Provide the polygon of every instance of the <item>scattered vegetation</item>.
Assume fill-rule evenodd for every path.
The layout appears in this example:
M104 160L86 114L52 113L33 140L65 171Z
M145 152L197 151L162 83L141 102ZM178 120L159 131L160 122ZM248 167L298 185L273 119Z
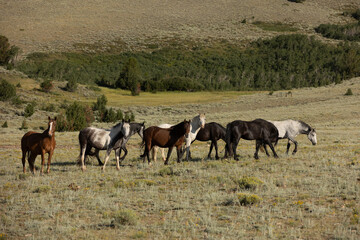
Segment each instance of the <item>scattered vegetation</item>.
M284 32L296 32L298 29L293 26L289 24L285 24L280 22L269 22L255 21L253 24L262 29L266 31Z
M206 47L197 47L190 50L182 47L163 48L152 52L126 52L118 54L106 54L54 53L32 53L17 68L31 77L59 79L68 81L76 76L78 83L97 83L98 85L115 88L128 88L136 85L126 77L125 71L139 82L142 91L154 92L159 91L190 91L213 90L274 90L304 87L316 87L332 83L338 83L345 79L360 75L360 47L354 44L327 45L311 37L297 34L282 35L266 40L260 40L253 42L250 48L246 49L232 44L224 43Z
M242 193L238 193L237 196L238 199L240 204L241 205L245 206L250 205L257 204L261 202L262 200L263 199L254 194Z
M80 103L75 101L71 104L65 107L65 113L62 113L58 116L57 121L57 131L78 131L90 125L94 120L93 112L91 108L90 107L81 105Z
M26 118L30 117L34 114L35 110L35 104L33 101L32 103L28 103L25 108L24 111L23 116Z
M124 209L116 211L113 215L114 219L112 221L112 225L115 225L113 226L118 227L126 225L131 225L129 226L137 225L138 219L138 218L135 212L129 209Z
M3 79L0 79L1 80L0 87L0 100L2 101L6 101L10 99L15 97L16 95L16 90L15 86L14 86L7 81Z
M353 94L352 90L350 89L352 88L348 88L345 94L343 95L348 96L352 96Z
M54 87L52 81L48 79L47 79L43 81L40 85L41 90L47 93L49 93L53 88Z
M356 41L360 41L360 21L357 23L352 23L344 25L326 24L322 24L315 28L315 31L323 35L324 37L329 38L341 40Z
M2 125L2 128L8 128L8 124L6 120Z
M27 130L28 129L28 125L25 118L24 117L24 121L23 119L20 129L21 130Z
M0 35L0 65L5 66L9 67L7 68L12 68L14 65L14 61L16 57L20 50L19 48L13 45L14 46L11 46L8 40L8 38L2 35Z
M246 176L239 179L233 179L233 180L236 184L239 189L244 189L255 190L255 189L263 184L263 181L255 177L250 177Z
M65 90L70 92L74 92L76 91L78 86L77 82L74 78L70 78L72 79L69 79L65 87Z

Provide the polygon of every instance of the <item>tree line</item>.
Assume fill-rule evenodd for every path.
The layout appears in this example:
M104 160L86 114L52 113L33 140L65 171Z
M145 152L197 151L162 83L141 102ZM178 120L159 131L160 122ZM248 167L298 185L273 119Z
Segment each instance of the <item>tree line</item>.
M35 53L31 54L17 66L19 70L35 78L62 80L88 84L93 83L106 87L128 89L136 96L140 91L154 92L159 91L190 91L213 90L275 90L305 87L316 87L332 83L339 83L345 79L360 75L360 49L358 45L346 42L335 45L326 44L308 36L296 34L278 36L271 39L261 39L254 42L247 48L243 48L234 44L226 43L214 46L202 46L189 49L180 47L166 48L150 52L141 51L116 54L56 53Z

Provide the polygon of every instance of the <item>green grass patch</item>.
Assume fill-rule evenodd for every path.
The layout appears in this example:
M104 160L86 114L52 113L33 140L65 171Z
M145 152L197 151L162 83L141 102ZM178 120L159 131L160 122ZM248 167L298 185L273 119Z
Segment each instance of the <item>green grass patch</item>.
M298 31L298 28L295 27L290 24L286 24L279 22L271 22L255 21L253 24L258 27L265 31L284 32L294 32Z

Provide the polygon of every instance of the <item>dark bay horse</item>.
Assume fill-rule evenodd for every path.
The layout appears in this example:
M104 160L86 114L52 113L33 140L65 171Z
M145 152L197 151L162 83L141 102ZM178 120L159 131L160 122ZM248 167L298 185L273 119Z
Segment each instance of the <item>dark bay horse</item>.
M225 154L225 159L227 156L227 154L233 155L235 160L238 160L238 156L236 154L236 149L239 142L241 138L248 140L256 140L256 150L254 156L255 159L258 159L258 153L260 146L269 145L273 153L275 158L279 157L276 153L272 142L275 142L276 146L278 139L278 131L276 127L271 123L265 120L261 119L257 119L252 121L245 121L237 120L227 124L226 133L226 147L227 151Z
M124 135L121 131L117 137L118 139L113 146L113 150L115 150L115 156L117 163L121 163L125 158L128 152L126 147L126 143L127 143L131 136L137 133L143 139L143 132L145 128L145 123L130 123L130 131L128 136L124 138ZM86 149L84 158L86 159L87 156L96 156L98 161L99 165L103 165L99 155L100 150L104 150L104 146L101 146L93 141L97 139L93 136L88 136L91 134L95 134L96 131L92 131L88 127L79 132L79 140L80 146L84 146L86 141ZM111 130L98 129L98 132L109 131ZM124 152L124 156L120 157L122 149ZM91 150L93 147L95 150L93 153Z
M22 156L23 172L26 172L25 164L26 160L26 156L27 156L30 169L33 174L35 173L35 169L34 164L37 155L41 155L42 160L42 164L40 174L43 174L43 170L45 162L45 154L48 153L48 157L47 172L48 174L50 171L50 166L51 160L56 144L55 138L56 120L56 116L53 120L48 116L48 129L43 132L44 133L39 133L31 131L28 132L22 137L21 142Z
M104 171L107 160L108 162L109 155L114 148L115 143L122 137L127 137L130 131L130 127L129 123L123 120L114 126L109 130L92 127L88 127L81 130L79 134L80 152L81 168L84 172L86 170L85 161L85 157L86 153L90 153L92 147L101 150L107 150L105 158L105 162L103 166ZM117 158L117 165L118 169L120 168L118 162ZM101 163L101 161L98 162Z
M140 156L145 160L146 156L150 165L150 161L149 152L154 146L158 146L164 148L169 148L166 160L165 160L164 164L167 165L173 148L175 146L177 150L177 162L180 162L182 155L181 148L186 136L187 138L190 131L190 127L191 121L184 121L180 123L169 128L161 128L156 126L152 126L144 130L144 136L142 145L145 145L144 154Z
M211 141L210 149L208 154L208 158L211 158L211 154L213 147L215 147L216 153L215 157L217 158L215 159L219 159L218 152L218 148L217 141L221 139L225 142L226 130L222 125L221 125L215 122L211 122L205 124L204 128L200 129L201 130L197 133L196 138L194 141L196 140L201 141Z

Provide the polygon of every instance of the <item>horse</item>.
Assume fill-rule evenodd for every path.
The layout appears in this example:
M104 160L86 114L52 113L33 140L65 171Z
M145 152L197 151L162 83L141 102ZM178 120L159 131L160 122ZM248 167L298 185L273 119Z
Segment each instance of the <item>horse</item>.
M113 148L115 151L115 157L117 161L117 162L121 163L125 158L128 152L126 146L126 144L130 138L130 137L136 133L138 133L141 138L143 138L143 132L145 128L145 127L144 123L130 123L130 131L128 137L124 137L124 135L120 132L119 138L114 145ZM104 165L103 164L101 160L100 161L99 151L104 149L97 148L95 147L99 145L93 143L92 140L95 138L89 138L88 134L93 133L93 132L88 129L85 128L79 132L79 140L80 146L84 145L84 141L88 141L88 145L86 149L84 158L86 159L87 156L96 156L97 159L100 166ZM121 150L124 150L124 156L120 157L121 153ZM98 131L108 131L110 130L98 129ZM91 151L92 147L94 147L96 151L92 152Z
M147 157L149 165L150 163L149 151L155 146L158 146L164 148L169 148L168 152L167 157L164 163L167 166L173 147L175 146L177 150L177 162L179 163L181 159L183 153L181 153L181 148L184 141L188 136L190 132L191 120L187 121L180 122L180 123L169 128L161 128L156 126L152 126L144 130L144 136L142 146L145 146L144 152L141 156L145 162L145 157Z
M226 130L222 125L221 125L215 122L211 122L205 124L204 128L200 129L200 130L196 136L196 138L194 141L196 140L201 141L211 141L210 149L208 155L209 160L211 158L211 154L213 147L215 147L216 153L215 157L218 161L219 158L218 153L218 148L217 141L221 139L225 142Z
M185 139L186 156L186 160L188 160L190 156L190 147L191 143L195 140L197 135L200 130L204 128L206 120L206 118L205 114L200 114L196 116L191 120L191 125L189 135ZM158 147L154 147L152 150L152 157L155 162L156 160ZM173 126L174 125L168 124L160 124L162 125L158 125L158 127L163 128L169 128ZM164 161L166 160L164 152L164 148L161 148L161 151L162 157Z
M92 146L93 148L101 150L107 150L106 153L105 162L103 166L103 170L105 169L105 165L109 157L109 155L114 148L115 144L122 137L128 137L130 130L130 126L129 122L122 121L114 126L109 130L101 129L93 127L88 127L81 130L79 134L80 152L79 159L80 157L82 171L86 171L86 167L84 162L85 156L90 154ZM117 157L117 169L120 170L119 164L119 160ZM100 165L102 165L97 153L97 157Z
M40 174L42 175L45 162L45 154L48 153L48 157L47 172L48 174L50 171L50 166L51 160L56 144L55 138L56 122L56 116L53 120L48 116L48 128L43 133L39 133L31 131L27 132L22 138L21 141L22 157L23 171L25 174L26 170L25 166L26 156L27 156L30 169L33 174L35 173L35 169L34 164L37 155L41 155L42 163Z
M272 144L274 141L276 146L279 134L277 128L271 123L265 120L261 119L257 119L252 121L246 121L236 120L228 124L226 130L226 147L227 151L225 154L224 158L228 158L227 157L228 152L230 156L233 154L235 160L239 160L236 154L236 149L241 137L246 140L256 140L256 150L254 156L255 159L258 159L258 153L260 146L265 144L269 145L273 153L275 158L279 158L278 157ZM270 155L267 153L268 157Z
M295 120L287 119L289 120L279 121L268 121L275 125L275 126L278 130L279 134L279 139L283 139L287 138L288 140L287 149L286 154L288 154L291 144L290 141L294 143L295 147L292 154L295 155L297 151L298 144L295 138L298 134L306 134L308 138L314 146L318 143L317 142L316 130L304 122ZM266 148L264 147L264 148L266 152Z

